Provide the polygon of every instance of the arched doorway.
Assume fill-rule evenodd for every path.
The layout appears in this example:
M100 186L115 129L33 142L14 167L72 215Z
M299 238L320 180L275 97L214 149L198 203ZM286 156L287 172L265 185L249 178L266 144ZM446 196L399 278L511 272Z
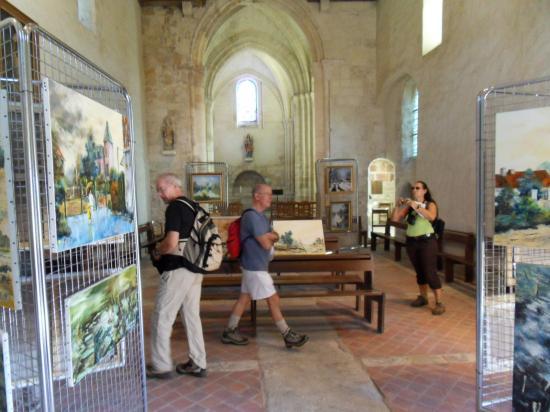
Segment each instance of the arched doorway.
M231 196L232 202L238 202L242 203L245 208L251 206L252 200L252 191L256 184L262 183L266 183L265 178L260 174L254 171L243 171L236 177L232 186L232 191Z
M396 193L396 181L395 166L393 162L388 159L382 158L377 158L371 162L368 168L368 199L367 206L368 208L367 215L369 219L369 224L372 230L379 232L384 232L383 226L385 223L385 213L389 213L394 205Z

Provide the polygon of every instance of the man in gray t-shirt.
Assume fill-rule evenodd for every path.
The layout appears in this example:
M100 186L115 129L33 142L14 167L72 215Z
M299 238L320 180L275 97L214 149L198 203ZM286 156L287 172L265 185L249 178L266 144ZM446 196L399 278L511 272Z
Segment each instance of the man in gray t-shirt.
M241 219L240 239L241 243L241 252L240 261L242 272L241 292L238 300L234 306L226 328L223 333L221 339L223 343L241 345L248 345L248 339L242 336L237 329L241 317L245 309L249 304L251 299L255 300L266 299L273 319L277 327L283 336L286 348L299 347L306 343L309 339L307 335L297 333L289 328L280 310L280 299L275 289L272 278L268 272L268 267L273 251L273 245L279 240L279 235L272 230L270 223L264 213L271 205L272 197L272 190L270 186L265 184L257 184L253 191L252 209L245 210Z

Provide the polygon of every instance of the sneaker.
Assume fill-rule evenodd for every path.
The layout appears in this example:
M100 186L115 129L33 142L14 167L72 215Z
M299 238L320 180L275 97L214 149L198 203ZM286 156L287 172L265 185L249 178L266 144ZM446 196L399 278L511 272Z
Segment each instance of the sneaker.
M158 372L153 369L152 365L146 365L146 377L150 379L170 379L174 377L174 375L172 371L162 372Z
M440 303L436 303L435 307L432 310L432 314L435 315L443 315L441 314L445 313L446 309L443 303L439 302Z
M243 345L247 345L249 342L248 338L245 337L240 334L237 328L232 329L226 328L223 333L221 339L222 343L226 344Z
M287 348L298 347L300 347L304 345L309 339L308 335L298 333L293 331L292 329L289 329L283 336L285 344Z
M421 307L427 305L428 305L428 299L421 295L418 295L416 299L412 303L411 301L410 306L415 307Z
M183 375L190 375L196 377L207 377L207 370L200 367L193 362L190 358L186 363L181 363L176 365L176 372Z

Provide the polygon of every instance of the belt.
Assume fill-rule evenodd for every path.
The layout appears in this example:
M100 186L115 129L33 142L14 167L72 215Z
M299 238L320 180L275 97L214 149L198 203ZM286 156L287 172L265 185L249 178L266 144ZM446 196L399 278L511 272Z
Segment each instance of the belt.
M416 236L414 237L406 236L407 241L408 240L415 241L431 239L433 238L434 240L436 237L437 236L433 233L429 233L431 234L420 235L422 236Z

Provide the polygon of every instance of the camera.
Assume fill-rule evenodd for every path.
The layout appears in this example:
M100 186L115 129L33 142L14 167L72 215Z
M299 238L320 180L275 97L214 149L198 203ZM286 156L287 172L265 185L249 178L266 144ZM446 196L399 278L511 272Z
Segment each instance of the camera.
M416 213L414 213L412 209L408 212L406 220L408 224L413 225L415 224L417 216Z

